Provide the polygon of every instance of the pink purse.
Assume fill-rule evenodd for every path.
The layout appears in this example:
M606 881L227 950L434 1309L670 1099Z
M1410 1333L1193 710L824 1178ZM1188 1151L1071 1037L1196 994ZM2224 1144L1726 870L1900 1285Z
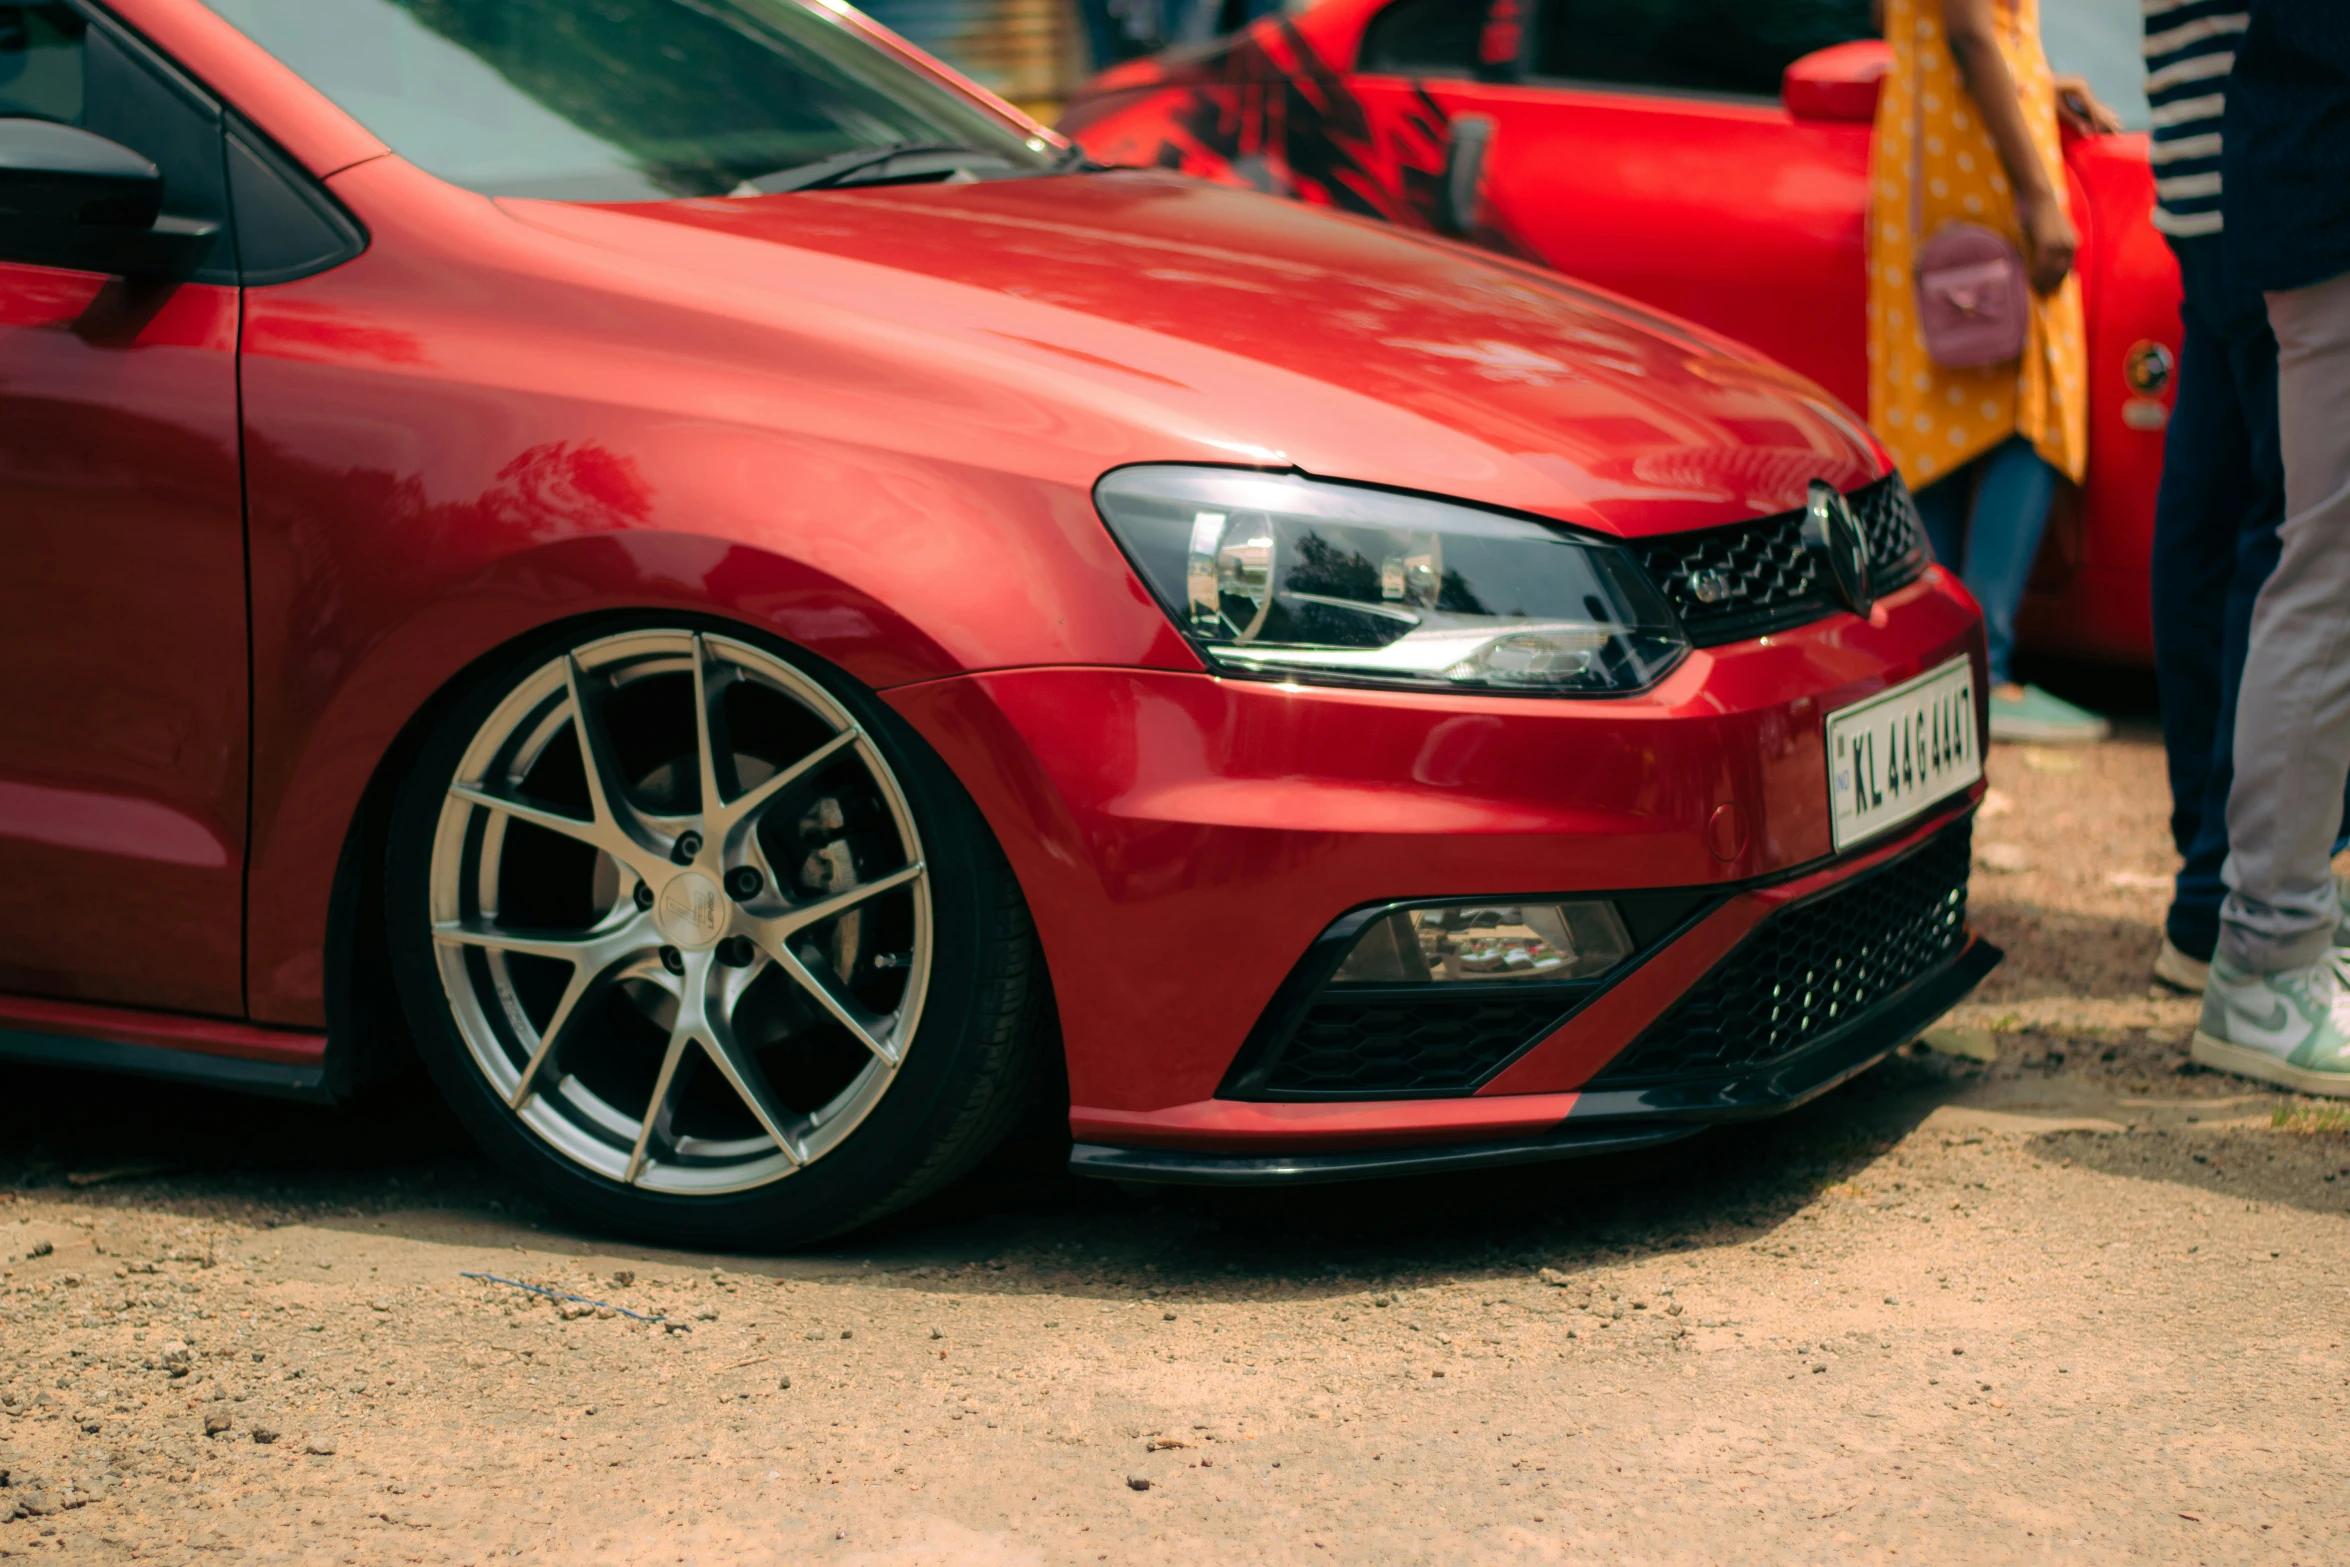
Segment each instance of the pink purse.
M1927 353L1939 366L1965 369L2017 360L2025 347L2031 296L2022 258L2014 246L1996 232L1975 223L1950 222L1917 247L1913 267L1918 316Z
M2016 247L1996 232L1977 223L1948 221L1929 238L1920 236L1922 195L1922 139L1917 86L1911 83L1910 229L1913 242L1912 275L1921 334L1928 356L1941 367L1957 369L1999 364L2020 358L2026 341L2031 295L2024 262Z

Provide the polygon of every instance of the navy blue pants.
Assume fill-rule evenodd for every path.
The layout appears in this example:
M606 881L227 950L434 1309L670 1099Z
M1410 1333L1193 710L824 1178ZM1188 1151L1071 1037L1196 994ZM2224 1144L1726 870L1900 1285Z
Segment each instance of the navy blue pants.
M2284 494L2277 403L2277 350L2260 293L2227 286L2218 235L2168 239L2182 269L2184 339L2156 509L2151 569L2157 676L2173 806L2170 826L2183 861L2165 927L2171 943L2192 957L2208 960L2216 947L2227 850L2226 804L2232 781L2236 702L2255 598L2277 563Z

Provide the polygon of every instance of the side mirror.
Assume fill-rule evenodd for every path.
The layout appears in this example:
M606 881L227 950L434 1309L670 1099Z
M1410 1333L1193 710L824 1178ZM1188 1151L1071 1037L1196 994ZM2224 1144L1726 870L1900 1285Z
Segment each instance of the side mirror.
M1454 115L1448 124L1445 166L1433 218L1439 231L1451 237L1466 238L1474 232L1483 166L1496 126L1491 116L1480 114Z
M1793 61L1783 72L1782 105L1796 120L1871 123L1874 119L1882 80L1892 67L1891 47L1881 40L1867 39L1826 47Z
M172 276L191 266L217 232L219 224L162 217L163 179L156 165L126 147L77 128L43 120L0 117L0 260L130 276Z

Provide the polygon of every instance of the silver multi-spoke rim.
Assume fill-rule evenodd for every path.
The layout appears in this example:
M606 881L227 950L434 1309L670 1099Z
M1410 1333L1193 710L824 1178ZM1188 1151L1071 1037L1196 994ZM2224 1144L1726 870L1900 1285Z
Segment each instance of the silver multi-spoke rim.
M932 961L932 912L923 850L901 787L870 738L838 702L786 662L732 637L665 629L616 635L575 648L529 675L479 729L449 784L432 849L429 908L437 964L457 1029L488 1085L525 1126L571 1162L648 1191L710 1196L788 1177L838 1147L889 1091L915 1035Z

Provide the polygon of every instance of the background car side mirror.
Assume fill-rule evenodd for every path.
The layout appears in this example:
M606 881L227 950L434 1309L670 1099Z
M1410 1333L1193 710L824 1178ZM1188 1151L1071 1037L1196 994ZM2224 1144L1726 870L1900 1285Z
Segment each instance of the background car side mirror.
M1831 46L1800 57L1787 66L1782 79L1782 106L1797 120L1870 123L1874 120L1882 80L1892 67L1891 47L1882 40L1864 39Z
M27 118L0 118L0 260L129 276L172 276L191 266L220 225L162 216L163 179L156 165L130 149L74 126Z
M1453 237L1466 238L1474 232L1483 166L1496 126L1491 116L1480 114L1454 115L1448 123L1444 171L1433 218L1438 231Z

